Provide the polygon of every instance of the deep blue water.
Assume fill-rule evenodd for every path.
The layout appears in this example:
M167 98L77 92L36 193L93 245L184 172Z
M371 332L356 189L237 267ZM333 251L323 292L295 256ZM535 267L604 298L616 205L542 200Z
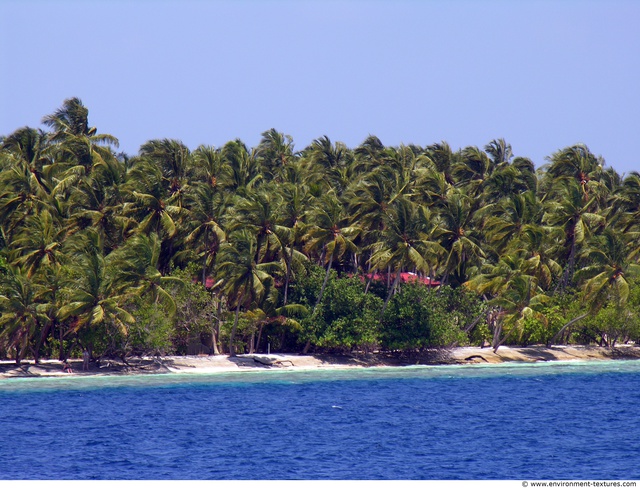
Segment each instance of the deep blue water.
M163 375L120 377L78 377L0 380L0 479L640 479L640 360L589 363L553 363L507 366L445 366L309 372L249 372L209 375Z

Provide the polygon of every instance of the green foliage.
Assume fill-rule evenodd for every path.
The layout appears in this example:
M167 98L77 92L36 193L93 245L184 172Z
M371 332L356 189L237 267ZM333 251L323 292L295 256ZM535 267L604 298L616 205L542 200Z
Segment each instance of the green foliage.
M153 139L144 144L137 156L116 155L117 139L89 125L89 110L75 97L42 120L47 130L24 127L0 139L0 356L74 355L84 346L99 354L187 353L213 335L221 349L231 342L242 351L271 344L279 350L345 351L376 348L406 350L485 342L518 344L579 342L609 344L639 339L640 292L634 279L640 275L640 175L633 173L624 179L582 144L558 150L538 172L530 160L515 156L506 140L494 140L485 146L453 149L444 142L424 147L413 146L386 147L373 135L355 150L323 136L298 153L291 138L271 128L254 149L235 139L218 148L203 145L193 151L174 139ZM449 285L436 290L395 280L366 282L345 276L388 272L417 272ZM211 287L194 284L194 277Z
M392 298L383 318L382 347L389 350L408 350L468 343L468 336L464 333L464 328L483 315L483 305L475 295L460 289L455 289L445 286L439 291L417 284L407 284L402 287L399 293Z
M172 287L169 291L176 304L176 314L172 321L171 342L172 347L176 354L187 354L189 342L199 342L202 336L211 334L213 325L216 318L216 310L211 295L201 283L195 282L193 278L197 271L197 266L195 265L185 270L177 270L171 275L180 279L183 284Z
M381 299L371 294L364 294L364 285L360 279L353 277L332 280L328 286L323 299L322 320L326 325L316 343L320 347L342 350L351 350L356 348L366 350L373 350L379 343L380 329L379 316L383 303Z

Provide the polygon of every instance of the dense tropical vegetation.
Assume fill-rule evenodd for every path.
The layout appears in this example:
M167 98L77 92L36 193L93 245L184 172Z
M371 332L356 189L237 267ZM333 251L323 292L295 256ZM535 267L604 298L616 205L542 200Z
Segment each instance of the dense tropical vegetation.
M191 150L175 139L150 140L133 156L117 152L118 139L89 125L87 108L76 97L42 120L47 129L24 127L0 139L0 358L68 357L88 348L95 355L216 353L283 351L406 351L465 344L597 343L607 345L637 340L640 333L640 288L636 280L640 247L640 173L621 176L581 144L557 150L539 170L528 158L515 157L505 140L493 140L483 148L453 149L443 142L425 146L387 147L372 135L354 150L323 136L297 152L290 137L270 129L254 149L235 139L218 148L203 145Z

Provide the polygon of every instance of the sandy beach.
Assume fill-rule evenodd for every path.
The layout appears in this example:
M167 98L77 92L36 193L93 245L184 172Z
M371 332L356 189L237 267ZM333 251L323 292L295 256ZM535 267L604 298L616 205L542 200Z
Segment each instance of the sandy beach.
M515 348L501 347L495 354L491 348L465 347L431 350L420 353L398 355L386 353L343 355L248 354L231 358L225 355L205 356L131 357L125 361L118 359L103 359L90 362L88 371L82 371L82 360L69 360L73 373L64 372L61 361L44 359L37 364L32 360L24 360L20 366L16 366L15 361L0 361L0 379L20 377L41 377L79 375L165 374L178 373L200 374L205 373L251 371L274 369L301 370L334 369L391 366L462 364L494 364L508 362L581 361L589 360L640 359L640 347L625 345L613 348L590 346L556 346L552 347L536 346Z

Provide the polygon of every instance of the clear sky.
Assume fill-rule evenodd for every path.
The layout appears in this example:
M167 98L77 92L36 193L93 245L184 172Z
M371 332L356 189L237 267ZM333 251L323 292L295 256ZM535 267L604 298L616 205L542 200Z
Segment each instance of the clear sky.
M640 157L635 148L640 135L640 1L458 0L234 1L0 0L0 133L5 135L24 125L39 127L41 118L59 108L66 97L78 96L89 109L90 124L119 138L122 150L132 155L149 139L176 138L193 149L203 143L219 146L236 137L255 147L264 131L273 128L292 136L298 150L324 135L355 148L371 133L387 145L410 144L426 145L445 140L455 149L470 145L483 146L493 139L503 138L512 144L515 155L529 157L539 166L557 149L581 142L621 173L640 170Z

